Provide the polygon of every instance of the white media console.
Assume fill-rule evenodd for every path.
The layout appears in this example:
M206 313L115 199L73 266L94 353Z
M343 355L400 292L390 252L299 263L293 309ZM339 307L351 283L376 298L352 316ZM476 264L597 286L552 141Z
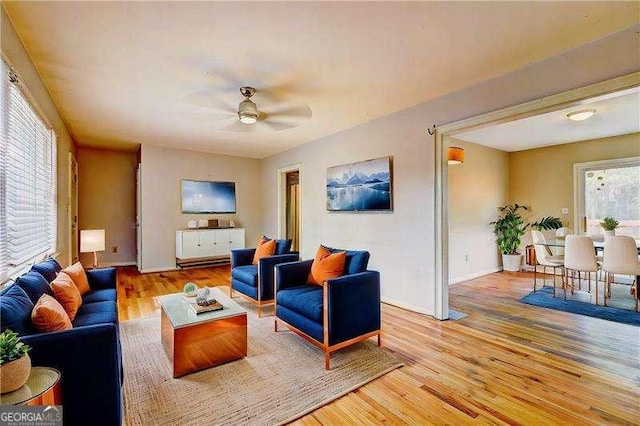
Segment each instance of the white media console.
M176 267L193 266L212 263L229 263L231 250L245 248L245 230L242 228L219 228L215 229L204 229L182 230L176 231Z

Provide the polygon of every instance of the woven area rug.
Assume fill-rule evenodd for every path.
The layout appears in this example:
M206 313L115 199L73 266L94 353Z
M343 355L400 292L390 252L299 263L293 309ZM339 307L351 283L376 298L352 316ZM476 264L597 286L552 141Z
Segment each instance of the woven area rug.
M520 302L545 308L568 312L636 326L640 326L640 313L636 313L631 306L627 309L611 306L602 306L603 300L602 292L600 292L599 299L600 306L594 305L593 295L585 292L576 292L572 295L568 292L568 299L564 300L564 292L557 290L556 294L557 298L553 298L551 287L545 287L529 294L519 299ZM628 294L629 286L621 286L618 288L612 288L613 297L618 293L622 298L624 290L627 292L626 297L632 301L634 300ZM632 305L631 301L623 305Z
M178 378L172 378L170 363L161 345L159 315L120 323L125 379L124 383L125 425L262 424L268 425L285 423L316 409L402 365L388 350L376 346L373 340L358 343L333 353L331 357L331 371L324 370L323 352L290 331L273 332L273 317L258 318L254 312L248 311L248 357Z

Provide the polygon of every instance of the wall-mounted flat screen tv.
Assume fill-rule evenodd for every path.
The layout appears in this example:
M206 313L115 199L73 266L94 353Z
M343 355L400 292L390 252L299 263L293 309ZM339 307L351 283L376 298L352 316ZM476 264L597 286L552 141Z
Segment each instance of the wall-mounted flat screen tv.
M182 213L195 214L205 214L236 213L236 205L235 182L200 181L190 180L181 180Z

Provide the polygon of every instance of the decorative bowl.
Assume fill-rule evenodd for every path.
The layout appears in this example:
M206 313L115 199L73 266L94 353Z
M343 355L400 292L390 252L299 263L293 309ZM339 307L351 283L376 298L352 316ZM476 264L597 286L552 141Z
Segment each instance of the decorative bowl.
M184 295L188 297L192 297L196 296L198 289L198 287L196 283L192 282L189 282L184 285L183 291Z

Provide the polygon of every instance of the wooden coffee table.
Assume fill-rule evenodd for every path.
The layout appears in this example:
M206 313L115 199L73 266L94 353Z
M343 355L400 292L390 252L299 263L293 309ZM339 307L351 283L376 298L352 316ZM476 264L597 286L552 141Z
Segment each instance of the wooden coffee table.
M222 310L196 314L189 305L181 293L177 293L159 297L161 308L161 338L164 349L172 363L174 378L200 370L242 358L247 355L247 315L245 310L216 287L212 287L210 294L224 306Z

